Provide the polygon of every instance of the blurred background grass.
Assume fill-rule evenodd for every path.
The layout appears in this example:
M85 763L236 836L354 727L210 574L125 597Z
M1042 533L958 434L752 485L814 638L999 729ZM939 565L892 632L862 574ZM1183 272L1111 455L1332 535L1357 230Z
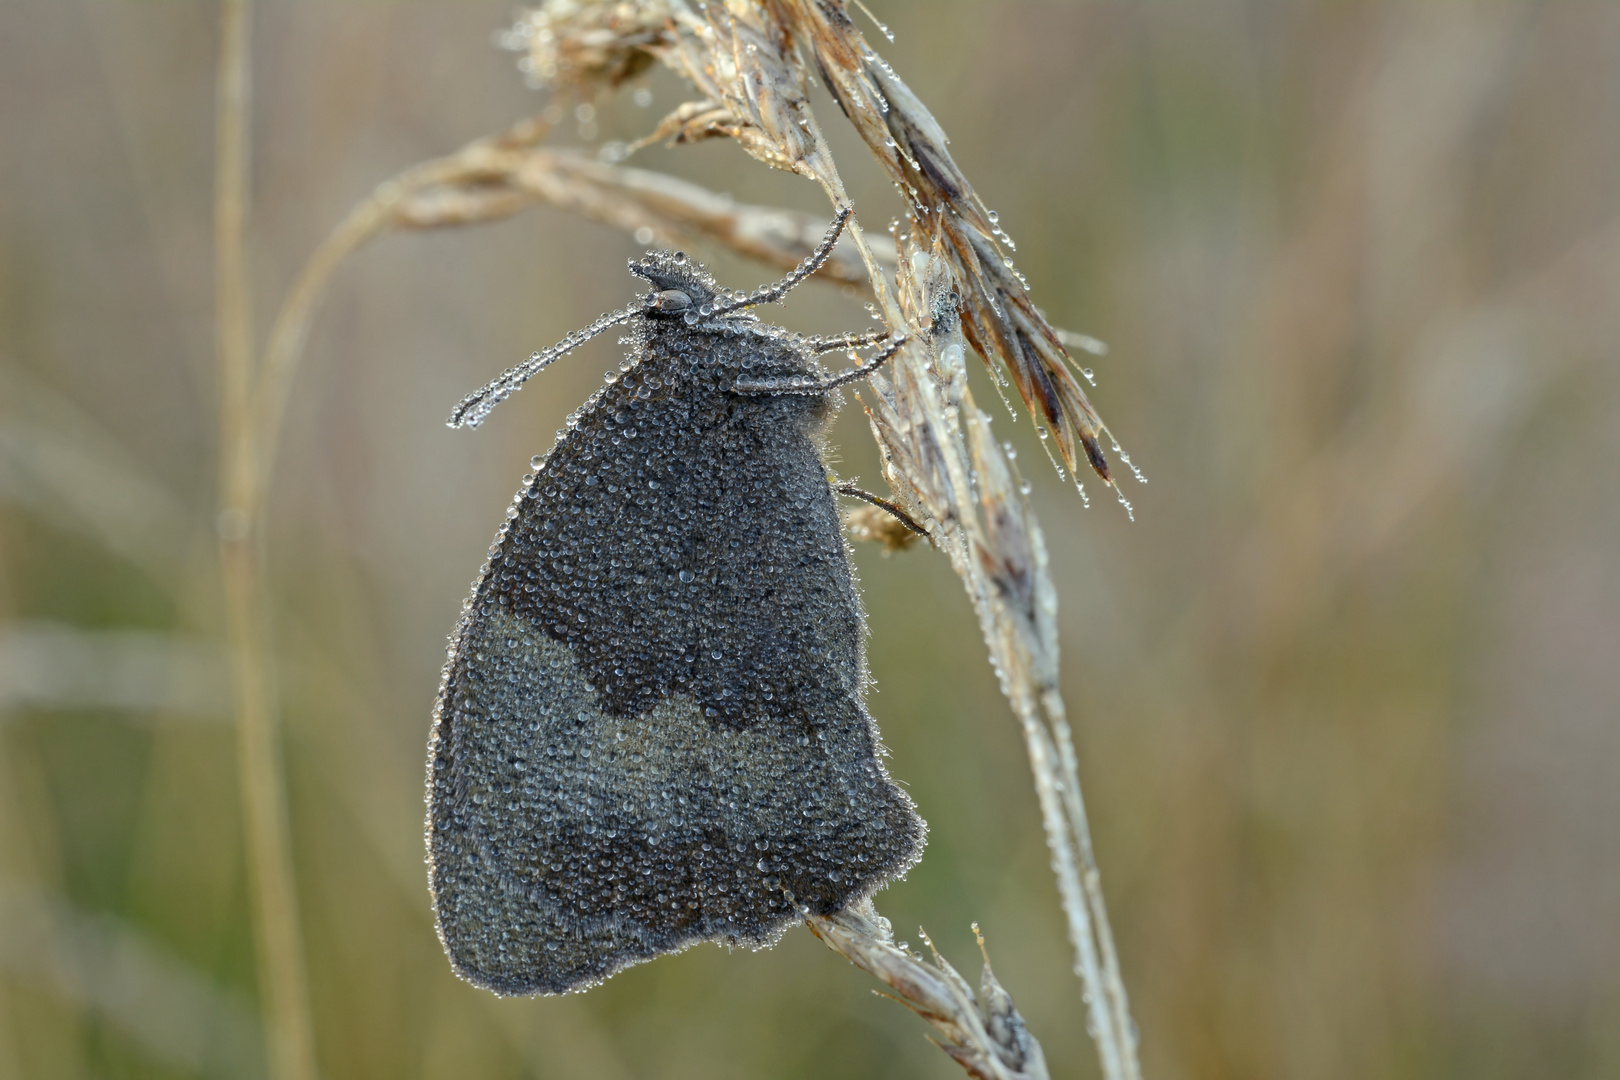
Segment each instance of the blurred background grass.
M1109 341L1094 400L1149 473L1133 526L1106 495L1088 512L1045 465L1025 421L998 420L1034 486L1061 592L1067 685L1114 922L1151 1077L1604 1077L1620 1072L1620 8L1604 3L1135 2L984 4L887 0L873 5L898 38L883 50L950 131L959 161L1019 244L1019 263L1053 322ZM16 1L0 14L0 1076L262 1076L212 529L215 395L211 311L212 4ZM476 435L442 426L461 394L628 296L630 239L548 209L494 227L382 238L345 268L316 327L282 451L270 539L294 843L322 1070L328 1077L951 1077L956 1067L926 1044L921 1025L801 930L767 954L701 948L637 968L580 998L500 1001L454 980L433 935L421 854L421 760L446 632L526 462L617 356L607 340L549 371ZM924 863L878 901L903 935L920 923L967 969L974 918L1058 1076L1095 1074L1019 738L987 667L970 609L943 558L861 549L878 720L933 833ZM377 180L540 107L490 36L509 19L505 3L296 3L257 11L253 246L260 329L311 246ZM822 209L809 185L714 144L636 158L756 202ZM868 326L859 300L807 286L779 319L805 331ZM880 227L896 204L819 99L862 217ZM598 140L635 137L680 97L657 75L653 107L604 103ZM836 428L844 474L879 478L863 418L850 407ZM775 275L705 251L734 286Z

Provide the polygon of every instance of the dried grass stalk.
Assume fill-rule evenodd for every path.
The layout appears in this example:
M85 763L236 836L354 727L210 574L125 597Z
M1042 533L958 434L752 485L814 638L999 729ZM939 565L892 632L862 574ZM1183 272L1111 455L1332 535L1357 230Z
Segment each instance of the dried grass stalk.
M529 118L495 137L475 140L453 154L417 165L382 183L329 234L299 273L269 334L263 366L251 391L250 439L242 454L252 479L245 496L255 514L268 488L282 418L310 325L331 275L343 259L380 233L393 229L417 230L491 223L545 203L574 211L652 243L676 246L702 241L718 243L785 271L793 270L825 236L826 221L806 213L745 204L666 174L605 164L575 149L540 147L550 125ZM865 263L852 242L845 239L814 277L851 285L869 281Z
M1103 1075L1110 1080L1139 1078L1135 1036L1095 863L1058 676L1055 600L1041 531L1011 465L967 386L968 348L985 359L999 387L1009 378L1069 476L1085 463L1108 485L1115 481L1098 439L1108 434L1075 378L1060 335L1033 305L1007 254L1013 246L950 157L942 128L855 28L840 0L738 0L694 6L680 0L620 2L549 1L521 18L506 41L527 51L522 65L534 81L565 97L589 100L659 62L682 76L700 96L670 113L645 141L730 137L757 160L817 181L836 208L849 201L807 96L811 76L820 78L907 201L907 228L896 236L893 262L870 249L856 221L846 229L851 250L832 261L824 277L868 281L890 330L907 337L886 378L874 375L867 411L891 488L953 562L976 608L993 665L1022 728ZM317 301L332 270L347 253L387 228L432 228L498 220L544 200L662 244L703 237L787 269L814 245L822 224L803 215L740 205L676 179L541 145L547 126L528 120L503 134L410 170L380 187L335 230L301 273L270 335L262 373L248 395L247 506L261 508L287 393ZM946 1036L942 1046L976 1077L1043 1076L1039 1050L989 971L978 1003L948 964L929 969L895 946L870 906L809 922L821 939L884 981Z
M1077 768L1058 684L1056 605L1042 535L1010 463L991 435L989 418L977 408L966 382L966 342L953 312L951 262L938 250L921 249L914 234L903 239L897 292L908 324L922 329L917 348L893 366L891 379L873 378L874 399L867 409L891 485L927 509L939 526L946 552L970 593L997 675L1023 729L1056 877L1088 1002L1089 1021L1106 1077L1138 1077L1134 1031L1114 949L1077 777Z
M936 1043L977 1080L1047 1080L1048 1075L1040 1044L1028 1030L1010 997L995 978L981 936L979 942L984 961L979 992L976 996L961 975L940 955L924 934L934 962L931 967L894 939L889 922L877 913L870 900L863 900L829 917L811 916L806 922L821 941L890 987L894 997L935 1027L942 1037Z
M806 51L847 118L907 200L911 226L925 249L935 249L946 261L966 337L981 356L1005 367L1031 415L1051 433L1069 471L1078 472L1082 459L1106 482L1112 481L1109 465L1097 441L1104 427L1070 369L1068 357L1057 334L1030 300L1024 282L1004 250L1014 246L949 155L946 136L932 115L859 33L843 4L813 0L764 0L764 6L782 29L785 46Z
M1055 600L1039 525L966 382L967 345L1010 378L1045 438L1049 434L1071 475L1083 462L1109 485L1114 481L1098 437L1108 434L1074 375L1058 333L1035 307L1006 253L1013 246L951 158L943 129L863 38L839 0L739 0L695 9L680 0L607 5L550 0L520 23L532 71L555 73L554 88L583 96L613 84L606 74L635 66L605 45L604 30L634 23L637 31L619 41L625 53L644 52L686 78L702 98L670 113L656 134L680 142L725 135L758 160L817 181L836 207L848 200L806 93L814 72L907 200L909 229L897 238L898 264L893 291L854 222L850 227L889 328L909 339L893 363L891 378L874 377L870 418L891 486L904 506L920 511L936 543L948 552L972 599L1001 685L1021 723L1103 1072L1109 1079L1139 1077L1136 1042L1089 836L1071 736L1059 687ZM590 39L596 70L577 62Z
M422 190L395 208L396 223L402 227L426 228L491 221L544 201L654 243L674 247L702 240L717 243L785 271L793 268L813 250L826 231L827 220L808 213L748 205L663 173L611 165L574 149L534 147L519 151L484 147L462 159L470 173L463 179ZM824 278L844 283L866 283L867 275L852 242L844 240L817 273Z
M255 479L252 393L255 374L247 266L249 65L250 7L246 0L227 0L223 6L217 79L215 210L217 345L221 385L220 540L221 580L232 665L239 776L256 949L271 1080L315 1080L317 1072L290 843L260 521L254 510L263 500L251 498Z

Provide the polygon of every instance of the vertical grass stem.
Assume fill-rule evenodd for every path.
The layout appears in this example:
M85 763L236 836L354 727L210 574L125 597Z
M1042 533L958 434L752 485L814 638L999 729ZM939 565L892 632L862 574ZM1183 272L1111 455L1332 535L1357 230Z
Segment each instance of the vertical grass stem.
M258 442L253 432L251 400L255 372L247 251L250 78L249 69L250 5L247 0L223 0L216 97L216 173L215 206L217 348L220 380L220 508L217 521L226 622L233 667L233 702L237 726L239 779L269 1068L271 1080L315 1080L317 1074L290 845L262 550L263 521Z

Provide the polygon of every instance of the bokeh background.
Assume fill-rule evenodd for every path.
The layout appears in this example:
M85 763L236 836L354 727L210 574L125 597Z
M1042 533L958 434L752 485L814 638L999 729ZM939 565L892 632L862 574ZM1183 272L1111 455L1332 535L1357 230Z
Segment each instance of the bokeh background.
M1019 264L1054 323L1107 340L1093 399L1148 474L1133 522L1094 484L1091 510L1045 466L1026 420L998 419L1033 484L1061 594L1066 682L1106 888L1150 1078L1611 1077L1620 1074L1620 10L1607 2L871 2L897 41L872 37L953 135L956 157L1019 244ZM213 530L216 406L211 311L212 4L15 0L0 7L0 1075L23 1077L263 1076ZM799 929L766 954L702 947L634 969L581 997L500 1001L453 978L433 934L420 847L422 755L446 632L525 464L617 356L608 338L548 372L475 434L442 423L462 393L628 296L631 239L544 208L488 228L383 237L342 269L314 332L280 456L270 546L293 837L321 1068L328 1077L951 1077L914 1018ZM1018 734L994 683L968 603L940 555L861 548L877 718L933 834L923 864L878 900L903 936L922 924L965 972L976 970L972 919L1060 1077L1096 1075ZM507 4L288 1L257 11L253 246L259 328L324 230L381 178L544 107L491 37L511 18ZM824 209L813 187L718 144L636 157L753 202ZM899 206L820 97L861 215L879 228ZM779 318L805 331L868 326L859 298L807 285ZM673 79L652 76L653 106L604 102L594 139L634 138L681 97ZM843 473L880 482L869 435L852 407L836 428ZM709 250L733 285L776 275Z

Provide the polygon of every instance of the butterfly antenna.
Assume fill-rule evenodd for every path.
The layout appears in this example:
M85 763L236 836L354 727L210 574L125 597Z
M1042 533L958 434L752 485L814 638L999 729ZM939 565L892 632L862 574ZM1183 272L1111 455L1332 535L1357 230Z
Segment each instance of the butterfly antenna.
M456 407L447 421L447 427L478 427L493 409L517 390L530 378L555 361L611 327L645 313L645 304L634 304L626 309L606 314L585 328L572 332L555 346L532 354L527 360L509 369L484 387L463 399Z
M832 223L817 248L793 270L776 283L760 287L748 294L733 301L715 307L714 315L719 315L742 308L778 301L789 291L819 269L829 258L840 235L853 213L853 207L847 204L838 210Z

